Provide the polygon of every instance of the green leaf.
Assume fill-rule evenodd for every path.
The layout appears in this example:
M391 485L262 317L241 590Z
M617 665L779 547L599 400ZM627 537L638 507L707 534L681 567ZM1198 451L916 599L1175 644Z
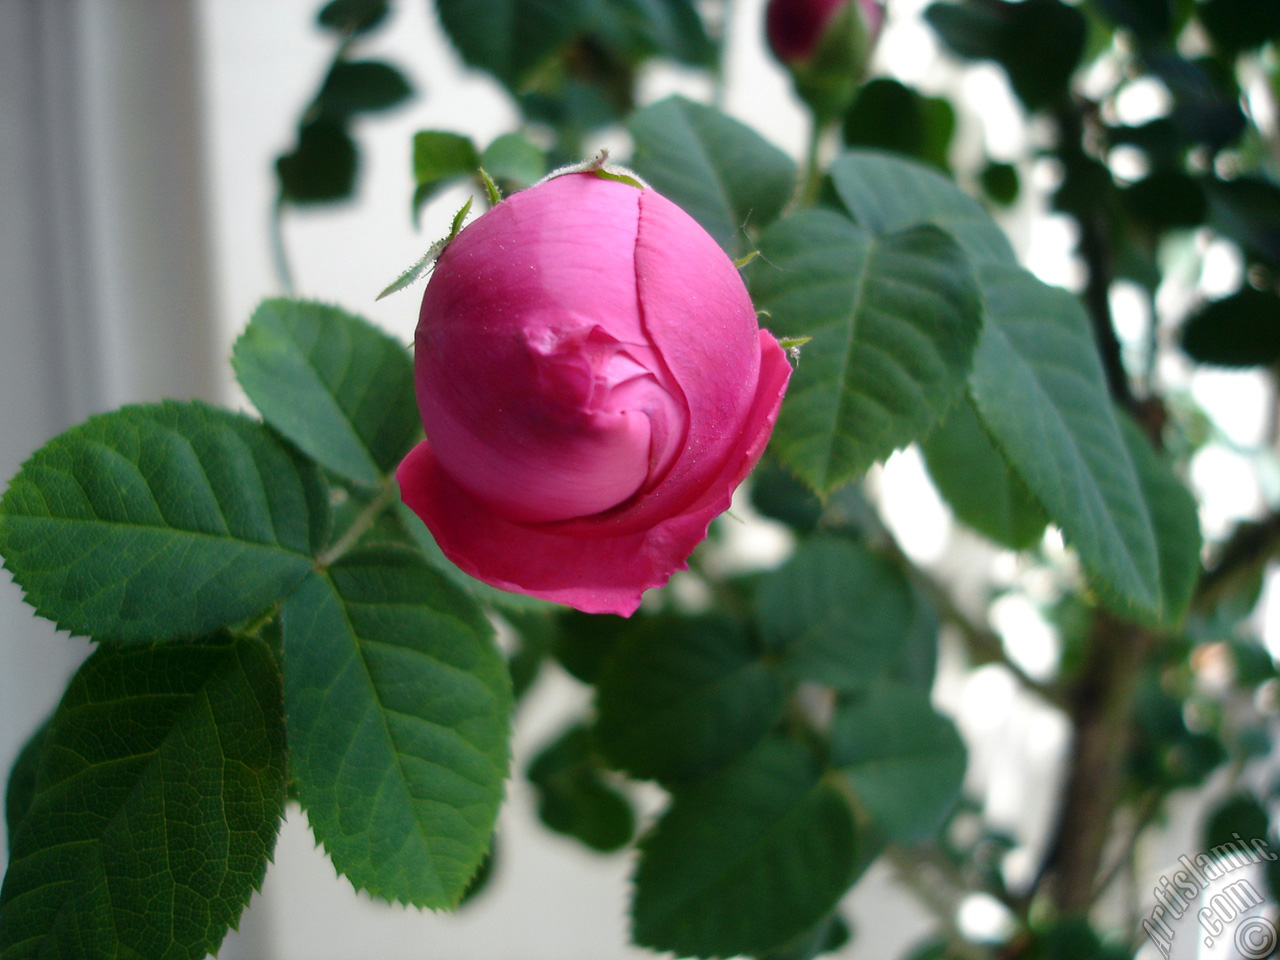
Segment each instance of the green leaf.
M1225 181L1211 178L1204 181L1213 223L1219 231L1242 245L1246 250L1275 264L1280 264L1280 184L1261 176L1247 176Z
M677 783L705 777L757 744L776 723L783 709L783 682L776 669L761 660L762 651L753 637L730 619L709 617L691 618L654 618L627 632L597 681L597 740L606 759L638 778Z
M1268 0L1207 0L1195 7L1197 16L1211 37L1215 47L1232 59L1241 51L1260 46L1269 41L1274 42L1280 37L1280 7Z
M0 953L8 960L44 957L157 957L198 960L216 949L262 881L283 811L285 764L279 669L267 648L256 640L221 639L185 644L99 648L73 678L53 720L32 804L14 839L11 860L0 896Z
M0 501L0 552L36 611L69 631L103 640L132 640L198 636L252 617L285 597L305 576L326 535L327 507L319 474L255 420L198 403L167 403L127 407L95 417L50 441L27 461Z
M913 157L943 170L949 169L948 155L955 128L955 110L946 99L923 96L917 91L891 78L875 78L861 87L856 99L844 119L843 138L847 145L888 151Z
M581 0L437 0L436 9L444 29L468 65L488 71L513 91L517 90L530 73L571 38L581 24L583 15Z
M1025 0L1015 3L1001 2L992 4L969 1L962 3L934 3L926 11L926 19L955 53L966 59L991 59L1004 67L1014 91L1028 108L1034 110L1050 106L1067 92L1069 82L1084 52L1088 24L1080 11L1057 0Z
M982 208L946 179L918 165L883 157L849 154L833 162L832 179L840 199L861 224L878 233L926 223L937 224L954 236L975 264L986 305L986 319L969 378L970 391L984 425L995 444L1110 597L1120 599L1129 612L1150 618L1161 616L1162 600L1155 531L1131 457L1121 436L1083 308L1070 293L1043 285L1017 266L1006 238Z
M519 133L510 133L499 136L487 146L479 159L479 165L495 179L512 190L526 189L543 177L547 170L547 158L543 150Z
M1171 0L1093 0L1096 4L1112 22L1119 26L1128 28L1141 40L1148 43L1160 41L1167 38L1172 20Z
M19 827L34 799L39 766L48 736L51 721L46 720L30 737L17 756L9 774L5 796L5 818L8 842L11 847Z
M747 275L756 306L769 314L768 325L777 336L812 336L795 371L772 441L776 455L821 494L863 473L871 464L931 430L961 393L981 324L981 298L966 257L956 242L936 227L928 225L879 238L830 211L804 211L778 222L760 240L761 258L752 264Z
M951 721L933 711L928 693L896 683L881 682L838 709L831 729L831 762L850 783L858 799L891 841L908 843L925 839L936 832L959 796L966 767L966 750Z
M318 118L300 127L297 144L291 152L278 158L276 165L283 200L300 205L338 201L350 197L354 191L358 161L357 148L344 124L325 118Z
M604 0L590 5L596 12L589 25L592 33L624 55L639 58L654 52L694 66L709 66L716 60L716 47L708 36L693 0Z
M987 321L974 361L970 384L975 405L993 438L1105 592L1137 614L1158 619L1165 610L1153 518L1109 397L1087 318L1078 300L1064 291L1049 287L1017 268L990 265L981 272L987 303Z
M857 542L820 537L803 543L786 565L762 579L756 595L758 622L769 649L781 651L783 668L796 679L819 683L843 690L858 690L885 674L902 658L916 615L914 594L901 571Z
M1225 298L1209 303L1187 320L1182 332L1182 348L1194 359L1203 363L1227 366L1270 366L1280 361L1280 298L1274 291L1262 291L1246 286Z
M329 470L357 484L376 486L393 470L412 445L421 429L414 397L412 365L408 352L393 338L359 318L333 307L304 301L275 299L262 302L233 348L232 363L241 387L266 420L299 448Z
M332 65L314 104L321 114L338 122L345 122L355 114L384 111L399 105L412 96L412 89L401 72L389 64L377 61L356 61L338 60Z
M683 956L728 957L740 954L756 955L784 945L812 928L833 909L855 878L855 827L852 811L837 787L821 778L819 765L807 748L796 742L771 738L716 776L675 794L670 808L640 844L641 857L635 877L632 938L638 945Z
M317 21L321 26L346 34L360 34L368 32L382 23L390 11L388 0L332 0L322 8L317 16Z
M922 449L931 478L959 520L997 543L1015 550L1023 550L1035 545L1043 535L1047 521L1043 511L993 443L970 401L966 398L952 408L945 421L922 442Z
M874 152L852 151L841 155L831 164L830 175L838 197L855 221L870 232L877 234L893 233L928 223L938 226L959 243L974 264L990 261L1016 264L1016 258L1007 237L980 203L960 190L952 181L919 163Z
M543 823L552 830L575 838L597 852L612 852L630 843L635 831L635 813L627 797L608 783L599 760L593 753L590 731L582 726L573 726L540 751L529 766L526 776L538 792L538 814Z
M739 255L744 249L745 230L763 228L779 216L795 188L795 164L781 151L747 127L714 109L674 95L633 115L627 123L636 143L632 166L641 177L696 219L731 256Z
M1157 454L1138 425L1124 413L1118 413L1123 438L1138 475L1143 497L1149 511L1156 542L1160 577L1161 621L1171 623L1179 623L1189 608L1200 571L1200 551L1202 542L1196 501L1165 459Z
M469 177L475 174L482 160L470 138L462 135L446 131L419 131L413 137L413 168L416 187L413 205L415 213L434 194L457 179Z
M491 630L475 606L412 550L391 546L351 551L325 573L314 573L284 605L285 705L292 773L313 829L341 874L376 897L425 907L448 908L457 904L488 849L507 771L511 692L505 663L492 643Z

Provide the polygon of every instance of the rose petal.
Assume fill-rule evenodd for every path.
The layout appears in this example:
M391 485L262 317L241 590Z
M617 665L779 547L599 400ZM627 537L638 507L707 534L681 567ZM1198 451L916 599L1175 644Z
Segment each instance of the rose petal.
M700 494L681 511L641 531L611 535L604 523L596 536L582 537L583 522L536 524L515 523L498 514L457 484L441 467L428 443L421 442L396 471L403 499L429 527L445 555L466 572L494 586L566 604L589 613L631 614L638 606L644 590L664 584L675 570L686 568L688 555L705 536L711 520L729 507L733 491L752 468L767 445L791 371L782 349L767 331L758 332L759 363L758 385L742 426Z
M661 368L643 331L636 294L634 254L642 191L619 183L581 175L561 177L508 199L462 231L441 256L424 297L416 342L415 376L421 416L434 448L455 478L476 497L520 522L542 522L596 514L628 500L648 481L654 460L670 463L669 436L684 436L685 408L666 395ZM627 392L640 407L624 409L609 391L635 378L626 361L656 371L638 401L634 384Z

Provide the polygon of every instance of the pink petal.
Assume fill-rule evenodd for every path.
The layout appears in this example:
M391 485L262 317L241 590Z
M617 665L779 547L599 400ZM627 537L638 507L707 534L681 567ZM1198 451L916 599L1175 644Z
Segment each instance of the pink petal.
M427 442L419 443L396 471L403 499L428 525L445 555L466 572L494 586L566 604L586 612L630 615L638 607L643 590L664 584L675 570L686 568L688 555L704 537L712 519L729 507L733 491L752 468L767 444L791 372L782 349L767 331L758 332L759 380L742 426L702 490L683 510L642 530L620 533L605 519L598 524L595 536L584 536L584 522L526 524L504 519L457 484L441 467Z

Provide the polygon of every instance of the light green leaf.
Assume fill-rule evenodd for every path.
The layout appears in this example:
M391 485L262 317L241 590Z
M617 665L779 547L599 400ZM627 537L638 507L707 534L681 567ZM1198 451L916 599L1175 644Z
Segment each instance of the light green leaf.
M412 206L416 222L418 212L424 203L437 192L460 178L468 178L475 174L480 164L480 156L470 137L446 131L419 131L413 137L413 164L415 191Z
M480 166L495 179L504 183L515 189L527 188L542 178L547 171L547 159L544 151L519 133L508 133L498 137L487 146L479 160Z
M714 777L677 793L665 815L641 842L633 906L633 939L638 945L683 956L728 957L740 954L757 955L793 940L825 918L855 878L855 827L852 811L836 787L820 778L820 767L807 748L796 742L771 738Z
M182 644L98 648L73 679L53 720L39 769L34 799L14 838L10 864L0 895L0 953L8 960L56 957L108 958L139 957L196 960L215 950L263 880L284 806L285 760L279 670L268 649L259 641L221 639Z
M1017 551L1037 544L1043 534L1047 521L1043 511L993 443L970 401L966 397L953 408L943 423L933 430L921 445L931 478L959 520L998 543Z
M860 474L873 463L928 432L961 394L981 325L981 300L968 263L956 242L929 224L889 236L874 236L842 216L828 211L805 211L775 224L761 239L762 257L747 270L756 306L769 314L767 325L777 336L812 336L793 375L772 441L775 454L820 494Z
M1104 591L1135 614L1159 619L1164 608L1155 528L1137 472L1120 431L1083 307L1072 294L1047 286L1019 268L992 265L981 271L988 317L969 383L978 412L999 446Z
M904 658L917 613L914 595L902 572L860 544L851 541L821 538L805 541L785 566L763 578L756 595L757 617L768 647L781 653L783 668L793 677L846 690L856 690L887 674Z
M783 682L775 668L761 660L763 649L741 626L725 618L654 618L629 631L610 656L597 682L596 735L605 758L638 778L677 783L705 777L757 744L776 723L783 709Z
M743 253L746 230L764 228L780 215L794 188L795 170L793 162L779 149L742 124L712 108L673 96L634 114L627 123L636 143L631 167L657 191L683 208L733 257Z
M858 224L874 234L890 234L927 223L938 226L957 241L974 264L990 261L1013 264L1016 259L1007 237L978 201L969 196L943 175L921 164L875 151L849 151L837 158L830 167L830 175L838 197Z
M379 484L409 450L421 429L414 397L412 365L408 352L393 338L359 318L333 307L303 301L275 299L261 303L233 349L232 363L241 386L266 420L308 455L335 474L367 487Z
M491 630L475 606L410 549L390 547L353 550L324 573L314 573L284 605L285 705L292 773L313 829L341 874L376 897L425 907L448 908L457 904L488 850L508 765L510 683L505 664L492 642Z
M922 840L936 832L960 794L966 766L966 749L952 723L932 709L927 692L892 682L881 682L838 709L831 731L831 762L851 784L860 803L892 841L908 843Z
M581 0L437 0L436 9L443 27L467 64L488 71L513 91L518 90L531 71L561 47L578 29L583 16Z
M92 418L49 442L28 460L0 500L0 554L36 611L69 631L103 640L134 640L197 636L246 620L282 599L304 578L325 538L328 508L317 470L280 443L261 423L201 403L168 403L127 407Z

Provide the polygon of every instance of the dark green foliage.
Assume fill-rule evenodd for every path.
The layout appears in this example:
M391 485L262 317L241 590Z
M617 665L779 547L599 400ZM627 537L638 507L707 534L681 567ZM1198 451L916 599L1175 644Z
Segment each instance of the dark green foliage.
M1233 294L1207 304L1187 320L1182 331L1182 346L1189 356L1202 363L1232 367L1247 366L1270 366L1280 360L1280 297L1275 292L1259 290L1246 286Z
M779 416L773 442L776 455L815 490L825 492L860 475L867 467L936 425L962 388L981 323L981 304L969 264L956 241L932 225L876 237L840 215L825 211L803 211L778 222L760 239L761 258L750 266L749 283L758 308L769 312L769 328L778 336L811 337L788 389L788 402Z
M995 203L1002 206L1010 206L1017 200L1020 190L1020 180L1016 167L1011 164L989 161L983 168L979 176L979 182L986 196Z
M317 21L320 25L344 34L358 34L373 30L383 22L390 11L389 0L332 0L322 8L317 16Z
M585 5L583 0L437 0L436 11L444 28L466 63L489 72L512 90L518 90L530 73L569 40L580 26Z
M508 766L510 682L504 661L493 646L489 626L471 601L409 549L387 547L351 552L324 573L314 573L284 605L285 701L292 772L313 830L339 870L358 887L384 899L437 908L456 905L486 854Z
M770 739L717 775L676 793L667 812L640 844L641 857L635 877L633 936L637 944L685 956L718 957L762 953L793 941L825 917L855 878L856 833L852 812L840 790L823 777L817 761L804 746L792 741Z
M637 173L667 198L680 205L711 234L730 255L736 256L745 249L746 230L761 230L778 217L792 192L796 167L786 155L749 128L714 109L674 96L633 115L628 124L637 146L631 163Z
M285 762L279 669L269 651L258 640L222 638L184 644L100 648L73 678L46 736L32 801L13 839L10 863L0 895L0 951L7 960L52 956L201 958L216 949L262 881L284 807Z
M129 641L197 636L250 618L281 600L303 579L324 540L328 514L318 472L254 420L197 403L129 406L94 418L49 442L26 463L0 501L0 548L6 564L36 610L69 631L105 640Z
M34 799L40 762L49 733L49 721L45 721L29 738L16 758L8 777L5 795L5 819L8 844L12 846L20 825Z
M276 165L283 200L297 204L324 203L348 198L354 190L358 159L355 142L343 125L328 119L318 119L300 127L297 143L291 152L278 158Z
M775 668L761 658L764 652L754 636L728 618L658 618L641 622L626 632L596 680L597 691L595 735L606 759L638 778L677 784L705 777L756 745L779 719L783 706L783 682Z
M966 398L955 405L943 423L924 440L922 448L930 475L939 491L960 520L996 542L1017 550L1027 549L1038 542L1046 526L1044 513L994 444L971 402Z
M528 767L527 776L538 792L538 814L543 823L552 830L574 838L598 852L611 852L629 843L635 832L635 815L628 797L611 783L593 746L592 732L582 726L573 726L540 751Z
M935 833L959 796L967 763L965 747L951 722L932 710L927 692L891 682L881 682L852 697L838 709L831 733L831 762L850 783L859 803L890 840L907 843L922 840Z
M333 64L316 99L314 107L323 116L342 123L361 113L378 112L398 106L412 95L412 90L401 72L385 62L339 60Z
M876 78L863 85L843 122L843 140L849 147L880 149L914 158L944 170L950 169L948 155L955 128L955 111L945 99L925 96L893 79Z
M756 602L761 632L770 650L779 652L784 670L797 679L820 683L841 690L858 690L891 672L902 661L916 616L916 598L900 570L855 541L822 538L807 541L782 568L766 577L758 587Z
M953 52L966 59L995 61L1003 67L1015 92L1027 108L1033 110L1050 107L1066 95L1068 84L1084 53L1086 22L1079 10L1058 0L1024 0L1020 2L969 0L963 3L935 3L926 10L926 18Z
M323 467L354 483L369 486L380 484L406 454L421 430L413 394L411 361L406 350L392 338L362 320L335 308L307 302L280 299L264 301L235 345L232 360L240 386L269 423Z

